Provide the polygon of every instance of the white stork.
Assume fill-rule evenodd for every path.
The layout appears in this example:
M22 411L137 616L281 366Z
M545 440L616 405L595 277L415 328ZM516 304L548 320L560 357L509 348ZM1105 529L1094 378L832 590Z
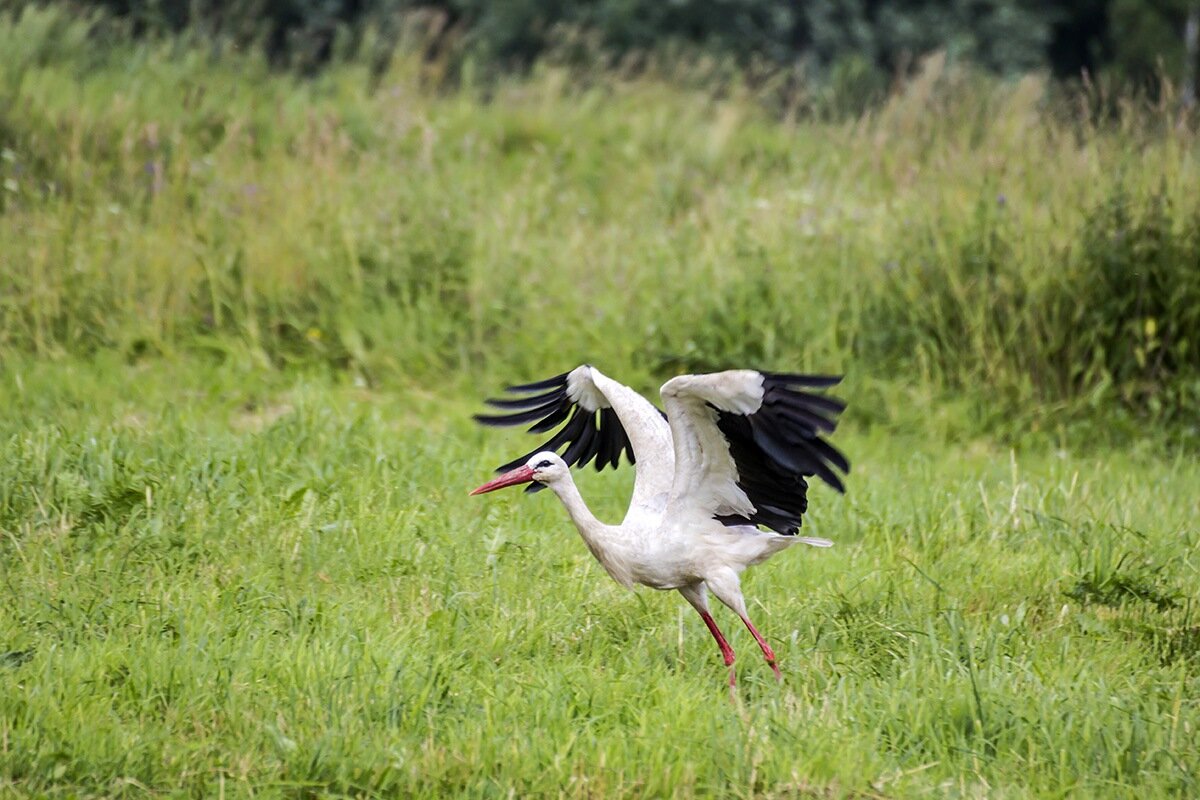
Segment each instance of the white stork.
M666 414L637 393L587 364L547 380L511 387L507 391L527 396L485 401L509 413L474 417L489 427L534 423L528 431L542 434L565 422L560 430L539 448L498 468L503 474L471 492L475 495L526 482L530 493L548 486L559 497L590 551L619 584L678 590L700 615L719 646L734 686L734 653L709 611L708 592L739 615L777 676L776 655L751 622L740 587L739 573L797 542L827 548L830 540L797 535L807 504L805 477L816 476L841 493L845 490L835 468L848 473L849 461L820 436L833 431L844 403L832 397L812 392L838 384L840 377L737 370L675 377L660 387ZM617 465L622 451L637 470L629 510L620 526L602 523L589 511L575 485L569 467L594 461L597 470Z

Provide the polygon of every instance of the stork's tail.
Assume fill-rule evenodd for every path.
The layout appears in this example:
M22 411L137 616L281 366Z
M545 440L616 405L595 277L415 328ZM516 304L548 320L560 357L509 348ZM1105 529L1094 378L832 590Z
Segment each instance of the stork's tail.
M834 543L830 540L816 537L798 537L795 541L806 544L811 546L825 548L832 547Z

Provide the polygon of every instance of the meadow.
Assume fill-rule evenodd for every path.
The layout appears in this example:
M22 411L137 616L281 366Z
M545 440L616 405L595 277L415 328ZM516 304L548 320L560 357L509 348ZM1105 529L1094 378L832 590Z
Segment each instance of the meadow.
M49 7L0 18L0 766L0 794L12 796L270 796L1189 797L1200 791L1200 623L1196 620L1200 499L1200 178L1195 123L1172 102L1057 88L1034 76L1005 84L934 59L878 108L847 117L817 93L790 96L702 60L588 74L551 60L518 77L460 73L452 83L402 48L384 70L349 53L313 77L273 70L254 52L221 52L192 39L139 42L95 36L95 23ZM550 494L465 496L494 466L533 446L529 436L476 428L469 415L504 383L545 377L586 361L648 393L677 371L737 366L844 372L848 412L834 439L854 463L845 498L815 486L805 532L835 540L832 550L792 550L745 576L752 614L780 657L780 684L726 612L716 614L739 654L736 696L704 625L677 595L620 589L596 566ZM621 517L631 475L580 473L581 490L602 520Z

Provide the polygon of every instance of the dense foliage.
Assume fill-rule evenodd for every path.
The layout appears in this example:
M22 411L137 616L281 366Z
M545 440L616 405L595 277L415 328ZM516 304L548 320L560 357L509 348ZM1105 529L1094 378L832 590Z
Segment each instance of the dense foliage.
M1155 109L1121 100L1121 120L1094 125L1086 92L1063 101L1036 78L1006 85L934 59L875 112L848 122L773 119L746 84L695 65L701 90L673 90L649 75L576 85L565 70L542 66L531 76L449 94L424 88L427 63L399 55L381 77L360 61L343 62L306 81L272 71L254 54L211 60L207 50L174 42L151 46L89 38L89 25L55 11L30 9L0 28L0 249L5 260L0 308L0 349L45 354L119 350L131 357L182 350L221 353L246 348L267 364L326 364L371 382L455 370L535 374L550 361L632 364L648 382L679 370L738 363L845 368L930 392L978 398L984 418L1017 432L1089 409L1180 421L1193 434L1200 384L1200 261L1195 134L1169 103ZM886 391L856 411L885 420L896 404Z
M895 73L910 70L924 55L938 50L1007 75L1048 67L1061 77L1079 77L1082 71L1148 84L1163 74L1177 83L1188 77L1183 29L1191 0L1089 0L1082 2L1015 0L815 0L799 3L782 0L526 0L498 3L485 0L239 0L233 3L198 0L86 0L118 14L143 31L194 29L244 42L264 36L276 58L308 65L327 59L339 31L353 34L372 24L394 34L396 18L415 11L438 18L434 28L438 45L509 64L527 64L562 44L565 29L588 32L595 50L618 55L683 43L736 58L744 64L754 58L778 65L798 65L814 77L854 85L864 93L877 93Z

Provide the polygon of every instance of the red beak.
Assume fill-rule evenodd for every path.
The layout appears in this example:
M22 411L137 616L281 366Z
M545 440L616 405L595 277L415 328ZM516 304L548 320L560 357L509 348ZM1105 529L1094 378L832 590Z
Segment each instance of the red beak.
M535 471L530 466L522 466L503 474L473 490L470 495L477 495L497 490L508 486L531 482Z

